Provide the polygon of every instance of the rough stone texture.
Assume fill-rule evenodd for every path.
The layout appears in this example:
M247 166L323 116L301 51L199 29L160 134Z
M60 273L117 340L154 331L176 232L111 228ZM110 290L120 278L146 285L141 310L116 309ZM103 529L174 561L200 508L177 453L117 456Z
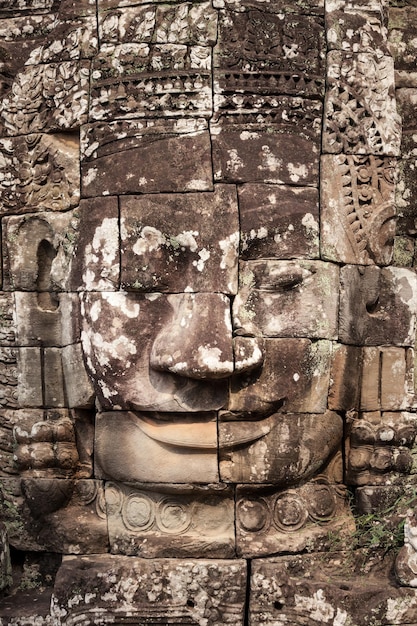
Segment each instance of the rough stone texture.
M265 103L260 109L259 113L253 113L259 106L249 97L224 96L226 101L222 104L220 119L210 124L213 147L213 158L214 176L216 181L241 183L252 182L309 186L317 186L319 165L320 127L322 107L320 102L282 96L261 99Z
M337 154L341 152L349 154L398 155L400 150L401 132L401 122L396 110L394 91L394 69L392 57L386 56L379 57L375 52L353 54L334 50L328 53L327 75L329 87L326 93L324 119L323 149L325 153Z
M317 258L319 253L319 211L317 191L315 189L261 184L244 184L238 188L240 213L240 246L242 259L251 259L271 257L280 259L305 258Z
M324 258L334 261L347 263L389 265L392 257L395 228L395 182L396 160L385 157L349 155L342 154L337 156L327 155L322 157L321 166L322 176L321 181L321 253Z
M324 553L315 555L302 555L255 561L252 569L251 582L251 592L254 599L250 609L249 624L253 626L260 624L267 626L289 623L314 625L345 623L348 618L353 626L371 625L373 621L385 626L396 624L414 624L416 620L416 599L414 590L403 588L387 588L386 583L381 584L381 580L388 574L392 565L389 558L382 560L381 555L370 558L368 554L342 552L331 556Z
M3 0L0 9L0 591L0 626L52 626L145 624L267 626L330 624L334 626L410 626L417 623L416 492L416 191L416 0L18 0Z
M16 214L37 211L60 211L75 207L79 200L79 138L77 133L65 135L57 133L52 135L34 134L0 140L0 196L2 203L1 215Z
M415 291L417 286L415 273L406 269L394 268L362 267L346 266L341 269L341 290L339 328L339 336L342 343L365 345L413 345L415 332L416 298Z
M183 485L179 489L178 485L143 485L132 488L117 483L109 482L106 487L106 495L111 553L151 558L166 557L204 557L206 553L211 558L231 558L235 555L234 504L233 492L230 487L216 488L208 486Z
M154 197L128 196L121 199L121 281L123 289L143 292L193 292L218 291L229 294L235 294L237 290L239 227L239 220L236 191L232 186L216 185L213 193L191 193L181 197L175 194L159 194Z
M198 560L156 559L152 560L115 556L96 555L96 556L65 557L58 573L52 601L52 615L58 623L64 625L73 623L73 617L82 619L85 624L91 626L100 620L104 623L122 623L132 619L144 623L170 623L215 626L226 624L239 626L244 609L246 578L246 563L242 560Z
M337 294L339 275L337 265L315 261L290 261L261 260L241 263L240 270L240 289L233 306L233 319L235 327L242 328L244 332L257 336L276 337L303 337L337 339L337 314L338 300L329 298L331 294Z
M322 477L305 484L299 488L276 492L276 485L259 488L242 486L238 487L236 508L237 512L237 544L238 554L247 557L260 557L282 551L294 553L304 550L329 550L333 533L337 534L342 545L344 539L348 540L354 528L354 521L346 500L346 495L340 485L330 484L326 478Z
M14 547L21 550L54 552L71 554L108 552L107 522L105 512L104 490L100 481L88 480L32 479L5 478L0 480L2 517L7 525L10 543Z
M184 191L203 191L212 189L212 172L210 138L205 120L166 120L162 119L155 122L150 120L138 121L131 120L117 122L92 124L84 127L81 137L82 165L82 197L118 194ZM118 169L114 169L114 158L117 153Z
M271 483L281 487L309 478L314 475L337 450L343 435L341 418L337 413L328 412L324 414L291 414L281 415L277 413L259 422L229 421L219 424L220 465L220 476L223 481L237 483ZM248 442L254 440L248 448L241 449L242 440Z

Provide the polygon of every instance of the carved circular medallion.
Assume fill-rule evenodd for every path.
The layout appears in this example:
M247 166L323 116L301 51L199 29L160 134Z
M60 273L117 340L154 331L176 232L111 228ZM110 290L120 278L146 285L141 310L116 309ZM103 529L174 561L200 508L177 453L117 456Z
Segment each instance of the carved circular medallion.
M243 529L249 532L257 532L263 529L267 524L269 517L268 507L264 501L260 499L258 500L242 499L237 504L237 517Z
M125 500L122 510L122 518L127 528L131 530L146 530L153 524L154 518L154 504L148 496L141 494L131 493Z
M277 497L274 507L273 516L274 524L280 529L288 532L292 532L298 530L304 525L308 518L308 513L305 501L295 492L287 492Z
M122 505L122 494L120 490L116 485L112 483L108 483L105 488L105 494L106 506L107 510L110 515L114 515L119 513L121 509Z
M81 502L85 505L91 504L97 496L97 483L93 480L81 480L76 483L77 490L77 494Z
M324 521L333 517L336 510L336 498L330 486L325 484L316 484L313 488L309 489L308 507L311 518L316 521Z
M162 532L171 533L173 534L185 532L189 527L191 523L191 517L190 512L186 506L174 499L169 498L165 498L160 501L156 514L157 525Z

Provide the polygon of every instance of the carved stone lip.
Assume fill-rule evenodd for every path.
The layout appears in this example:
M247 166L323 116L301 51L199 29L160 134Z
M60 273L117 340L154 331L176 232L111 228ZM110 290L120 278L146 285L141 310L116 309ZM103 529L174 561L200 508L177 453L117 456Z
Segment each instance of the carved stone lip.
M158 414L148 415L135 413L135 422L146 436L154 440L164 444L182 448L195 449L201 449L209 451L219 448L229 448L250 443L267 435L273 429L273 423L269 419L276 411L271 411L266 414L258 422L254 422L251 432L238 432L228 437L226 441L219 442L216 421L199 422L185 421L173 421L169 422L157 418Z

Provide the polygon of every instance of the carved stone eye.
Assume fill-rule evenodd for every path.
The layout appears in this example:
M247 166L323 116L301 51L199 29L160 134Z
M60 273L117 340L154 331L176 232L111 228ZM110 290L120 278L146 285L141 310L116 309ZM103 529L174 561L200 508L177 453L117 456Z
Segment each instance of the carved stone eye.
M296 268L291 270L285 269L271 272L268 276L262 277L257 287L259 290L266 291L274 291L278 292L287 291L294 289L303 283L306 279L312 275L312 272L301 268Z

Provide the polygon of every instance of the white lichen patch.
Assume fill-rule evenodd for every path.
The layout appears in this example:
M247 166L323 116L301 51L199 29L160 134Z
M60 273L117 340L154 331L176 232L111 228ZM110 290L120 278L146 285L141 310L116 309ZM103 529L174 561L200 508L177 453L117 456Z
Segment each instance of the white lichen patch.
M240 133L240 139L243 141L251 140L252 139L257 139L259 136L259 134L260 133L247 131L245 130Z
M102 294L103 299L107 301L112 307L116 308L127 317L131 319L138 318L140 311L140 304L136 302L131 301L124 292L106 292Z
M199 258L200 256L199 260L195 260L194 259L193 264L199 272L202 272L204 269L206 261L208 261L210 257L210 252L205 248L202 249L202 250L198 252Z
M159 230L151 226L146 226L141 229L140 237L139 237L134 245L133 244L132 251L137 255L142 255L149 254L162 246L166 244L166 238L164 234Z
M231 172L235 174L241 169L244 167L244 164L241 158L240 158L236 149L230 149L232 150L228 150L228 157L229 157L226 162L227 169L231 171Z
M222 360L222 351L218 347L206 346L199 346L197 353L198 353L198 363L201 368L213 372L224 373L233 371L233 362L229 360Z
M91 338L91 343L93 347L97 361L101 367L109 366L111 360L115 360L122 361L125 368L130 366L129 356L135 355L137 352L136 344L134 342L124 335L120 335L112 341L106 341L101 333L92 333Z
M190 231L184 231L180 233L171 239L171 244L176 241L183 251L187 248L192 252L196 251L198 247L197 241L196 241L195 237L198 237L199 233L198 231L194 231L188 230Z
M276 172L281 170L283 163L282 159L273 154L273 153L268 145L263 145L261 151L262 149L262 161L258 168L262 171L267 170L271 172Z

